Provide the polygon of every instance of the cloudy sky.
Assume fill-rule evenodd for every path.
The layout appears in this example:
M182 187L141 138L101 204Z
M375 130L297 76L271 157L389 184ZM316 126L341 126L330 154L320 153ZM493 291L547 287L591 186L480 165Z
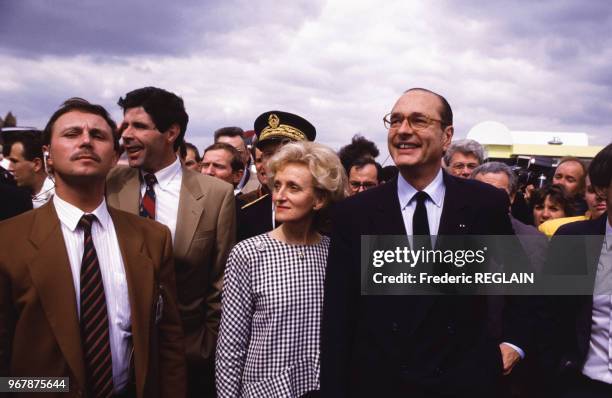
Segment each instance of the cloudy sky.
M317 140L338 149L358 132L380 144L382 161L386 155L386 134L381 120L404 89L417 86L435 90L449 99L455 114L456 137L464 137L471 127L482 121L496 120L515 130L539 130L589 133L591 145L604 145L612 141L612 5L608 0L494 1L415 1L302 1L192 0L169 2L142 0L0 0L0 116L10 110L17 115L19 124L43 127L50 114L68 97L79 96L106 106L119 121L121 117L116 100L128 91L147 85L162 87L183 96L190 117L187 138L201 147L210 144L215 128L234 124L250 130L255 117L266 110L277 109L298 113L312 122L318 130Z

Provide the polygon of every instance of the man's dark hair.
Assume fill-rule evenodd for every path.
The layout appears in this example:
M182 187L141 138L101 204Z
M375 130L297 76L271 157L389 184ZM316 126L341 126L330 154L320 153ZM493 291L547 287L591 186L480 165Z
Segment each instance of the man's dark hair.
M423 91L437 96L441 103L440 115L441 121L441 128L444 129L449 126L453 125L453 113L450 105L444 97L437 93L427 89L421 88L410 88L404 92L404 94L413 91Z
M238 136L244 140L244 132L242 128L238 127L222 127L224 128L217 129L214 133L214 142L217 142L219 138L223 136L234 137Z
M226 143L215 143L205 148L203 154L204 157L205 153L211 150L224 150L229 151L232 157L230 163L233 173L244 169L244 163L242 162L240 152L235 148L233 146Z
M201 158L198 150L196 146L188 142L185 142L185 147L186 151L189 150L190 150L194 151L195 155L195 158L198 163L201 161ZM186 158L186 153L185 156Z
M374 165L377 171L377 182L379 183L383 180L381 179L382 175L382 166L371 157L363 157L353 161L350 165L347 176L350 176L350 171L354 166L358 170L364 167L369 164Z
M6 145L8 149L8 155L12 147L16 143L21 143L23 147L23 156L27 161L32 161L37 158L43 159L43 152L42 131L37 131L30 130L26 131L22 131L17 134L13 135Z
M174 143L174 151L178 150L183 142L189 118L186 112L182 98L173 93L167 91L156 87L145 87L128 92L124 98L119 99L118 104L123 110L124 114L128 109L141 107L148 113L158 130L163 134L175 123L179 125L180 130L179 135Z
M605 189L609 187L612 182L612 142L598 152L591 162L588 169L591 185L596 188Z
M360 135L357 134L352 137L351 143L343 147L338 151L338 155L345 170L348 176L353 162L361 158L369 157L373 159L379 156L379 151L375 143Z
M54 124L59 117L69 112L76 111L100 116L104 119L111 129L113 137L115 151L119 153L121 149L119 141L119 137L116 124L104 107L100 105L93 104L84 99L76 97L74 97L65 101L61 106L51 117L44 128L42 141L44 145L49 145L52 137L52 131Z

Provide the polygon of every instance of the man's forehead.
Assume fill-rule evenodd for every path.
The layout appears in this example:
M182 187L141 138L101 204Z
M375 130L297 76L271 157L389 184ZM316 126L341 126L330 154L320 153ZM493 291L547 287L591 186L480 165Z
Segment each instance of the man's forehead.
M239 136L232 136L234 137L228 136L221 136L218 138L218 142L225 143L227 143L241 150L244 149L245 145L243 139Z
M204 158L211 158L227 160L228 160L228 162L232 155L230 152L224 149L211 149L204 154Z
M18 141L14 142L13 142L10 147L10 156L20 156L22 153L24 148L22 143Z
M86 127L90 129L94 128L111 132L111 128L105 119L101 116L96 114L78 111L69 111L62 115L55 121L54 126L56 128L61 128L62 130L70 128L82 128Z
M375 174L377 173L377 169L375 165L370 163L368 163L360 167L356 166L352 166L349 174Z
M577 162L573 160L569 160L557 166L557 171L571 172L572 171L582 174L582 166Z
M129 119L141 119L152 120L150 114L141 106L139 107L127 108L124 112L124 118Z
M414 89L402 94L396 102L392 111L402 112L406 108L414 109L411 111L417 112L432 113L434 112L439 114L442 106L441 100L434 94L425 90Z

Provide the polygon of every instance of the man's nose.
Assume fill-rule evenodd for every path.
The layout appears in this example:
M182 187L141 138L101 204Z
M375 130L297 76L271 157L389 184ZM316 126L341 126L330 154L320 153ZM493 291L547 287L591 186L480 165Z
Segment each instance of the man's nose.
M208 175L213 176L215 175L214 170L212 165L209 165L205 170L205 174Z
M88 129L86 129L80 136L80 146L86 145L87 146L91 146L91 144L92 138Z
M120 128L120 134L121 138L132 138L133 134L132 133L132 128L128 125L126 125Z

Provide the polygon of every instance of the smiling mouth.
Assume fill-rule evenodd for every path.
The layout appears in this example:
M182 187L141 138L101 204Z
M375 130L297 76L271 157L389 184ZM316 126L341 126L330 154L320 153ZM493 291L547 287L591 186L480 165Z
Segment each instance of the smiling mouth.
M142 150L144 148L140 146L131 146L129 147L125 147L125 151L129 154L133 154L138 152Z
M394 145L396 146L395 147L399 149L415 149L420 147L421 146L413 143L398 143Z

